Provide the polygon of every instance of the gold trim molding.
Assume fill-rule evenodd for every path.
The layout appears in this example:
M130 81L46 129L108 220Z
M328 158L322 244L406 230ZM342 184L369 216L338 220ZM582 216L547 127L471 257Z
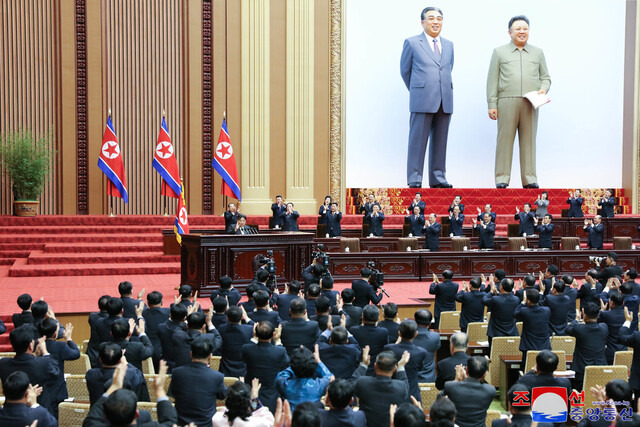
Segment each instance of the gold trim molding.
M329 104L330 110L330 129L329 133L330 151L329 167L330 185L330 193L333 199L344 203L346 199L344 180L344 124L343 120L344 102L344 56L345 52L344 33L344 0L331 0L330 11L330 68L329 72L330 94Z

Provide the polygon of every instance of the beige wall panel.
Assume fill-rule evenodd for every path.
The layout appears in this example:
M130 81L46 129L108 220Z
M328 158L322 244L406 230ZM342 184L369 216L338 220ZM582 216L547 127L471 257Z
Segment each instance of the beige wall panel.
M287 56L285 48L287 39L286 29L286 0L271 0L270 5L271 28L270 65L270 99L271 117L270 140L270 155L272 166L270 176L270 197L275 200L275 195L282 195L287 201L297 202L292 194L287 194L286 183L286 173L288 166L286 160L286 125L285 121L286 115L287 76L286 62ZM271 215L270 204L263 207L264 214Z
M318 207L323 201L325 196L330 194L329 181L329 53L330 20L329 22L330 0L315 0L315 22L314 26L315 38L315 69L314 78L315 82L314 105L314 137L315 141L314 154L314 162L316 166L314 170L315 187L314 192Z
M230 65L227 58L228 50L228 44L233 42L234 35L229 35L228 30L233 31L239 24L239 17L229 18L230 8L239 12L239 7L234 8L233 1L221 0L213 0L213 77L214 81L213 88L213 107L211 128L213 151L217 145L224 113L227 113L227 128L230 134L231 142L234 149L237 166L239 163L240 141L235 131L239 122L239 117L226 110L228 97L227 86ZM212 168L213 183L212 188L213 213L220 215L225 211L223 196L221 195L222 177ZM233 18L235 22L227 23ZM228 201L235 202L235 198Z

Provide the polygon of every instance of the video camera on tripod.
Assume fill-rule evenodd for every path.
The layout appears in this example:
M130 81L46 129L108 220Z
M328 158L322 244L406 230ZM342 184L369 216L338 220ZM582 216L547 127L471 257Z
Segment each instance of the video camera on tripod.
M320 260L321 261L314 264L314 274L320 276L325 274L329 274L329 257L324 251L326 247L322 244L318 244L316 251L312 252L312 259L316 260L316 261Z
M277 267L274 259L272 250L267 250L267 254L265 258L263 258L263 265L266 265L266 269L269 274L268 279L266 283L269 289L272 290L277 286L277 281L276 277Z
M369 284L372 285L376 292L379 288L388 298L389 296L388 294L382 286L384 285L384 274L375 268L375 261L368 261L367 266L371 272L369 279Z

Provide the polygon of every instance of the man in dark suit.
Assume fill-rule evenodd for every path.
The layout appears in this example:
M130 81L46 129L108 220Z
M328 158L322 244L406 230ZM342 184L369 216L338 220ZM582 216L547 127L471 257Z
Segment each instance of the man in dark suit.
M624 310L624 297L619 291L615 290L609 296L608 307L602 302L601 310L598 317L598 322L607 324L608 329L607 342L605 354L608 364L613 365L614 357L616 351L623 351L627 350L627 346L620 343L618 339L620 330L625 321Z
M363 308L353 305L355 294L351 288L346 288L341 291L341 296L343 303L343 311L348 314L352 321L354 326L362 324L362 314Z
M422 366L419 370L418 379L418 383L429 382L434 382L436 377L435 374L435 355L441 345L440 337L439 333L428 330L432 320L432 314L428 310L420 309L414 314L414 318L417 325L417 333L413 341L415 345L425 350L427 353Z
M437 390L443 390L446 382L455 380L456 376L456 366L461 365L466 367L468 358L467 352L468 340L468 334L461 332L455 332L450 338L449 342L451 356L442 360L438 361L436 368L437 373L435 383Z
M216 399L225 399L227 391L224 382L224 374L209 368L212 353L214 349L210 341L203 336L195 338L190 344L191 362L185 365L173 369L169 391L169 395L175 397L175 406L178 416L178 425L185 425L192 422L199 426L212 427L212 418L216 411ZM194 386L198 388L194 393Z
M123 281L118 285L118 289L121 299L123 303L123 317L136 319L138 317L136 314L136 309L142 302L143 308L147 308L144 304L141 299L144 295L146 289L142 289L138 295L138 299L132 298L133 285L128 281Z
M340 292L333 290L334 280L332 276L328 275L323 275L320 279L321 295L327 298L330 302L331 307L335 315L335 308L340 295Z
M569 310L567 313L567 324L575 320L576 312L576 302L578 297L578 293L577 284L573 276L569 275L564 275L561 280L565 283L563 294L569 298Z
M91 405L95 404L104 393L109 386L109 382L113 378L114 372L118 367L121 362L123 354L122 348L117 343L108 343L100 349L99 359L101 366L100 368L91 368L85 375L85 379L90 398ZM149 401L149 395L146 382L141 371L129 363L127 363L126 374L124 380L125 387L135 393L138 400Z
M600 295L604 287L601 282L596 281L597 274L597 270L591 269L585 274L585 281L582 285L577 292L577 296L580 300L580 310L582 310L587 302L592 301L599 305L600 301Z
M614 207L616 203L616 199L612 196L612 192L610 189L606 189L604 197L598 202L598 205L602 207L603 215L604 218L614 218Z
M342 309L342 302L339 300L335 310L335 314L331 314L331 307L328 298L322 296L315 300L316 306L316 315L310 318L317 321L320 331L325 331L330 323L334 325L344 324L345 328L349 329L352 325L352 320ZM342 320L342 316L344 316L344 322Z
M389 344L384 347L385 351L391 351L396 354L397 359L401 359L403 352L409 352L410 359L406 366L406 373L409 384L409 392L416 400L421 401L420 391L418 386L419 380L419 373L424 368L425 360L427 356L426 350L416 345L413 340L417 334L417 323L413 320L405 320L400 324L399 335L401 341L397 344Z
M460 368L460 375L456 375L456 380L447 382L441 394L450 398L455 405L457 410L457 415L455 421L458 426L463 427L481 427L485 425L486 413L492 401L496 394L496 388L483 382L485 376L488 369L488 362L486 358L481 356L473 356L468 359L467 363L466 376Z
M456 195L453 200L448 209L448 212L451 213L453 212L455 207L459 207L460 213L464 213L465 207L465 205L461 203L461 195Z
M522 366L524 369L527 351L532 350L539 350L546 349L551 350L550 337L550 322L551 312L549 307L542 306L538 305L540 298L540 292L534 289L525 291L523 303L517 306L513 314L516 320L523 322L522 332L519 349L522 353Z
M39 330L38 329L41 323L47 318L51 318L55 319L55 315L53 311L46 301L42 300L37 301L33 302L31 308L34 319L34 324L33 322L32 328L34 332L34 339L40 338ZM57 338L58 339L64 338L63 337L65 330L62 324L56 320L59 325L59 330ZM5 328L4 323L0 324L0 329Z
M416 215L424 215L425 213L426 206L426 202L420 199L422 195L421 192L416 192L414 198L414 199L408 209L408 213L414 213L415 215L415 207L418 207L420 209L418 214Z
M220 296L224 297L228 299L229 306L237 306L241 298L240 292L233 287L233 283L232 279L228 276L224 276L219 279L219 289L211 291L210 298L212 302L216 297Z
M603 323L597 323L600 308L597 303L590 301L585 304L580 315L567 328L567 335L576 337L576 342L574 351L572 368L575 372L574 388L581 389L586 366L607 364L605 353L605 349L608 332L608 326ZM581 322L584 317L584 323Z
M240 235L242 235L255 234L253 229L250 227L246 225L247 218L246 215L242 214L238 214L238 217L236 225L233 234Z
M335 379L328 387L325 400L329 410L320 409L321 426L326 427L339 427L343 426L360 427L366 427L366 418L363 411L353 411L350 407L354 391L354 386L351 382L341 379Z
M398 340L399 323L396 319L398 312L398 308L396 304L391 302L386 304L382 307L383 311L384 320L378 322L378 326L387 329L390 343L394 343Z
M19 313L12 314L12 322L15 328L19 327L26 323L34 324L34 319L33 315L31 311L32 297L28 294L21 294L17 299L17 303L23 312Z
M289 366L289 358L285 348L281 345L280 340L279 331L275 330L275 335L273 325L268 322L258 322L254 331L255 336L258 340L257 344L252 342L244 345L242 349L242 360L246 364L247 370L245 380L248 384L255 378L259 379L261 386L259 393L259 398L263 405L268 407L271 412L275 411L278 395L275 385L275 380L277 373L285 369ZM272 340L277 344L273 345Z
M248 344L253 336L253 326L248 324L242 324L243 316L245 316L245 321L249 319L240 307L229 307L226 313L227 317L227 323L222 325L218 331L222 339L220 370L225 376L232 377L244 377L246 374L246 366L242 359L242 349L245 344Z
M490 204L486 204L484 210L484 212L480 210L479 206L477 209L478 214L477 217L477 221L483 221L484 219L484 213L489 214L491 218L491 222L495 223L496 221L496 217L497 217L496 213L492 211L492 205Z
M287 208L283 201L282 195L277 195L274 203L271 205L273 226L275 228L282 228L283 224L283 219L281 214L285 212Z
M0 359L0 380L4 383L9 375L16 371L24 371L29 377L29 382L34 385L37 384L43 387L42 394L37 398L38 403L44 407L53 414L53 405L56 397L54 394L57 390L52 390L49 384L55 384L60 372L58 365L55 359L51 357L47 349L44 339L37 340L37 342L33 340L33 332L30 325L24 325L11 331L10 339L13 350L16 354L13 358L4 358Z
M633 358L630 371L629 384L633 390L634 398L634 403L633 408L637 411L637 402L640 395L640 333L637 329L633 331L630 327L633 320L633 314L626 307L624 310L625 317L625 321L619 331L618 342L622 345L634 348L633 349Z
M214 313L212 317L212 322L215 328L218 329L224 324L228 323L227 322L226 312L229 306L226 298L222 297L218 297L214 299L212 307L213 307Z
M536 357L536 365L535 370L532 370L526 373L518 379L517 383L525 384L532 389L535 387L564 387L567 391L567 400L569 397L572 390L570 381L565 378L558 378L553 375L558 366L559 360L557 355L551 351L547 350L541 350Z
M385 219L385 215L381 210L379 204L374 204L372 213L367 215L369 226L369 233L375 236L383 236L384 232L383 227L383 222Z
M192 342L197 338L202 336L211 342L212 354L217 354L222 346L222 339L219 332L215 328L211 320L211 312L206 317L203 313L197 312L193 312L187 316L187 331L178 330L174 333L172 339L175 352L175 366L177 367L189 364L191 360L190 354Z
M371 357L375 359L378 355L389 342L387 329L377 326L379 315L379 311L377 307L368 304L362 311L362 326L355 326L351 328L351 332L361 347L363 349L368 346ZM373 375L373 368L371 365L366 375Z
M624 272L622 277L624 282L630 284L632 288L632 294L635 295L640 296L640 284L638 284L635 280L637 276L637 272L635 268L631 267L626 271Z
M439 239L441 232L441 224L438 224L436 215L433 213L429 215L428 219L425 223L425 249L428 249L432 252L439 252Z
M300 216L298 212L294 210L294 205L291 201L286 204L286 211L279 213L282 220L282 231L299 231L299 226L298 228L297 220Z
M249 312L248 316L253 322L257 323L261 321L269 321L274 327L278 327L281 321L278 311L273 311L269 306L269 294L265 291L261 290L254 293L254 302L256 306L255 311Z
M630 283L624 283L619 286L619 289L624 298L624 306L628 308L630 312L634 314L634 319L630 327L634 330L638 330L638 313L640 309L640 301L638 296L632 294L632 288Z
M233 234L237 220L239 212L237 212L236 204L230 203L227 205L227 209L224 213L225 225L225 234Z
M508 427L512 425L526 427L532 426L532 405L528 402L525 407L522 403L523 396L531 396L532 390L528 385L518 382L509 388L507 395L508 408L510 413L510 418L502 418L492 421L491 427ZM554 423L546 423L536 423L536 427L553 427Z
M174 333L179 330L185 332L186 330L185 320L187 315L187 310L182 304L174 304L170 309L170 319L158 326L158 336L161 343L161 359L166 361L170 371L175 365L176 352L173 337Z
M287 321L291 319L289 311L291 302L295 299L301 297L301 283L296 280L292 280L289 284L285 284L285 292L279 295L278 299L278 303L277 307L279 316L282 321Z
M419 206L415 206L412 211L412 214L405 216L405 223L409 224L409 232L412 236L416 237L420 237L423 233L422 231L424 227L425 223L425 218L423 214L420 214L421 210Z
M120 346L126 353L127 361L142 372L142 362L153 355L153 346L145 331L145 322L143 318L139 319L137 325L133 324L133 319L130 320L124 319L118 319L112 324L111 329L112 341ZM130 339L134 331L138 332L139 341L131 341ZM107 345L102 343L101 346Z
M493 337L508 336L518 336L518 332L513 314L516 308L520 303L519 299L512 292L514 284L513 280L506 278L500 282L500 290L499 294L494 282L491 285L491 292L483 298L482 303L490 309L492 313L489 322L487 332L490 345Z
M608 252L604 262L605 268L601 268L600 263L597 259L594 262L596 266L596 274L594 278L600 282L600 283L605 284L610 277L622 277L624 273L622 268L617 264L618 257L617 253L613 252Z
M358 212L363 214L363 224L369 224L369 215L373 212L373 208L377 203L375 200L375 194L369 194L366 199L365 203L364 203L359 207Z
M147 295L147 301L149 308L143 311L142 316L145 319L146 333L153 347L153 353L152 357L155 370L158 371L159 367L159 363L162 353L162 347L158 332L159 325L167 321L170 315L170 308L162 308L162 294L156 290Z
M352 282L351 288L355 293L353 305L360 307L363 307L369 304L378 304L381 300L383 296L382 290L377 294L372 285L369 284L369 280L371 275L371 270L366 267L361 270L360 274L361 278Z
M553 287L552 284L552 280L557 277L558 273L558 269L556 265L552 264L549 264L544 272L540 272L539 277L539 282L544 284L544 291L541 291L540 285L534 285L534 288L541 292L545 295L548 295L551 291Z
M108 295L104 295L99 298L98 302L99 312L89 313L88 320L90 327L90 337L89 342L87 345L86 353L89 357L92 368L98 366L98 358L100 342L96 325L100 319L108 318L107 308L107 304L110 298Z
M473 227L478 230L479 238L479 249L494 249L495 223L491 221L491 215L485 212L483 220L484 221L479 224L474 223Z
M318 342L320 358L326 366L336 378L349 379L360 363L361 357L361 350L356 340L347 330L344 326L330 324L330 328L328 327L319 337Z
M330 237L334 237L341 236L341 225L342 213L338 211L338 204L335 202L331 202L331 210L326 216L326 230Z
M117 368L109 381L110 385L106 391L92 406L83 424L86 427L94 426L101 427L106 427L114 425L127 425L133 423L140 414L136 407L138 400L133 392L123 388L128 371L126 363L121 363ZM137 426L150 427L171 427L179 421L175 409L168 399L164 390L164 385L166 381L166 366L162 363L159 373L154 382L154 386L157 398L157 415L158 421L149 421L141 422L141 416L137 422Z
M33 422L37 420L37 425L41 427L57 427L58 423L55 417L48 411L44 407L37 405L37 394L34 387L30 384L28 375L21 371L15 371L7 377L3 384L3 393L6 399L0 411L0 425L7 426L31 426Z
M534 276L529 274L524 277L522 281L518 281L521 287L515 291L515 294L522 303L524 297L524 293L529 289L535 289L540 290L540 286L536 284L536 280Z
M582 210L582 206L585 199L581 197L581 189L576 189L574 193L569 195L569 197L566 202L570 207L567 216L570 218L580 218L585 217Z
M463 332L466 332L468 323L473 322L482 322L484 319L484 306L482 303L485 293L480 290L482 285L480 277L476 277L470 280L470 288L463 280L463 289L458 292L456 296L456 301L461 303L461 311L459 323L460 327Z
M456 205L453 209L453 211L449 213L450 235L455 236L463 236L463 227L465 215L460 212L460 207Z
M389 427L389 405L394 404L400 404L409 401L409 385L405 369L410 357L409 352L404 352L400 360L396 359L396 354L390 351L380 352L375 359L374 369L376 375L372 376L365 375L369 368L371 357L366 346L363 350L362 363L353 375L356 379L354 395L358 398L360 410L364 412L367 419L367 425Z
M588 247L591 249L602 250L603 246L604 234L604 225L602 222L602 218L600 215L596 215L593 220L585 219L583 228L586 233L588 233Z
M572 307L571 305L571 300L564 294L565 284L563 280L557 280L553 279L552 291L546 297L544 294L545 287L543 282L540 283L540 291L541 295L540 300L540 305L549 307L550 311L549 328L550 335L555 335L562 336L566 335L567 320L569 311L575 312L575 300Z
M531 206L529 203L525 203L523 212L522 213L518 207L516 207L516 214L514 215L514 219L519 221L519 227L518 234L521 236L525 235L529 236L534 234L534 222L535 216L533 212L531 212Z
M452 282L453 274L452 270L446 270L442 273L443 281L441 284L434 272L433 277L433 281L429 289L429 294L435 295L434 320L435 328L439 329L439 316L442 311L456 311L456 297L459 285L456 283Z
M106 309L108 316L103 318L97 319L95 326L97 334L98 343L102 343L111 341L111 326L117 319L122 318L123 306L121 298L111 297L106 304Z
M552 214L546 214L543 219L542 224L538 225L538 218L534 218L534 223L536 230L539 234L539 238L538 247L552 249L552 237L555 225L551 223L552 219Z
M51 392L51 406L54 416L58 417L58 404L68 398L68 394L64 376L64 360L76 360L80 358L80 352L77 346L72 340L72 335L73 327L71 323L66 325L64 337L65 342L60 341L56 341L59 327L58 322L54 319L46 318L40 326L40 333L45 339L46 346L51 358L55 360L58 366L59 374L55 380L50 379L46 386Z
M306 288L306 295L305 299L306 303L307 314L310 319L315 318L316 314L316 310L315 303L317 299L321 297L321 287L317 284L313 283Z
M446 178L446 150L448 130L453 108L453 88L451 74L454 60L453 43L439 36L442 28L443 15L440 9L433 7L427 7L421 11L421 21L424 31L418 35L408 38L404 42L400 65L402 79L410 93L410 125L407 164L407 183L410 188L422 188L424 162L427 145L430 138L429 153L429 185L433 188L452 188Z
M290 305L290 311L291 321L283 322L281 336L282 343L289 354L301 345L305 346L309 350L313 349L320 334L320 330L316 321L306 319L307 310L305 300L301 298L297 298L292 301Z

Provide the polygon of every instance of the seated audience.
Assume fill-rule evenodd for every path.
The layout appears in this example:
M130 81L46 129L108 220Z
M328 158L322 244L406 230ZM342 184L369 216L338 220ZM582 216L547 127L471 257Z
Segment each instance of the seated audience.
M438 361L436 369L437 369L437 374L435 383L437 390L443 390L445 382L455 380L456 376L456 367L460 365L466 366L469 356L467 355L468 339L468 334L461 332L455 332L450 338L450 352L451 356Z
M222 297L218 297L213 300L212 308L214 312L212 318L212 322L215 328L219 329L222 325L227 323L227 318L226 313L229 306L226 298Z
M400 324L396 320L398 312L398 306L394 303L390 302L382 306L383 310L384 320L378 322L378 326L387 329L390 343L395 343L398 338L398 332Z
M251 383L251 387L243 382L238 381L228 388L228 392L225 404L226 410L217 411L213 417L212 422L213 427L243 426L264 427L272 427L274 424L274 417L268 407L262 405L258 395L260 388L260 382L255 378Z
M252 283L245 288L246 293L247 297L247 301L239 304L239 306L244 308L246 313L252 312L255 308L255 303L253 297L254 293L261 289L256 283Z
M321 427L321 419L317 407L314 403L310 402L301 402L295 409L291 417L290 427ZM287 425L286 421L284 425Z
M337 379L329 384L325 398L326 404L330 409L328 410L320 409L321 426L326 427L340 427L344 426L359 427L366 427L366 418L363 411L353 411L350 406L353 399L354 389L354 385L344 379Z
M43 300L40 300L33 303L31 307L34 318L34 327L35 325L34 333L35 331L34 340L40 337L39 331L38 329L40 325L45 318L51 318L55 320L55 315L53 311L49 305ZM60 326L58 334L57 339L61 339L64 335L65 331L63 325L58 322Z
M541 350L546 349L551 350L550 337L550 322L551 312L549 307L539 305L540 296L540 292L534 289L530 289L525 292L523 303L517 306L513 314L515 320L523 322L519 348L522 353L522 363L523 371L527 352L531 350Z
M0 409L0 425L7 426L31 426L34 421L37 421L37 426L42 427L57 427L58 423L55 417L45 408L37 404L38 390L30 383L28 375L21 371L15 371L3 380L3 393L6 399L3 405Z
M316 316L316 309L315 305L316 301L321 295L321 289L318 284L312 283L307 287L305 301L306 301L307 313L310 319Z
M313 348L320 334L318 326L318 322L307 319L306 302L301 298L297 298L290 303L290 312L291 320L283 323L281 337L282 343L290 356L295 349L302 345L309 349Z
M399 360L404 352L409 352L410 359L405 368L410 390L410 394L419 401L421 400L420 390L418 386L419 380L419 373L424 369L425 361L427 358L427 350L416 345L413 341L417 334L417 323L413 320L405 320L401 322L399 330L399 336L401 340L398 344L389 344L384 347L385 351L389 350L395 353ZM430 364L433 365L433 359ZM433 368L431 374L433 376Z
M512 292L514 284L513 280L505 278L500 283L500 290L499 294L494 282L490 285L491 292L483 298L482 303L490 309L492 313L488 325L487 334L490 346L492 341L493 337L508 336L519 336L518 332L513 314L516 308L520 305L520 301Z
M246 366L242 359L242 349L245 344L248 344L253 336L253 326L248 324L241 324L244 315L245 321L249 320L247 314L243 312L241 308L236 306L232 306L227 311L227 323L221 326L218 331L222 339L220 370L225 376L232 377L244 377L246 374ZM258 291L257 294L263 291Z
M238 305L241 298L241 293L233 287L233 283L232 279L228 276L224 276L219 279L219 289L212 291L210 295L210 299L213 303L216 297L222 297L228 299L229 306L233 306Z
M333 375L320 359L318 347L317 344L313 353L308 349L302 346L292 351L290 355L290 366L277 374L276 381L276 387L279 392L289 403L292 409L302 402L319 402L321 398L325 393L329 384L333 379Z

